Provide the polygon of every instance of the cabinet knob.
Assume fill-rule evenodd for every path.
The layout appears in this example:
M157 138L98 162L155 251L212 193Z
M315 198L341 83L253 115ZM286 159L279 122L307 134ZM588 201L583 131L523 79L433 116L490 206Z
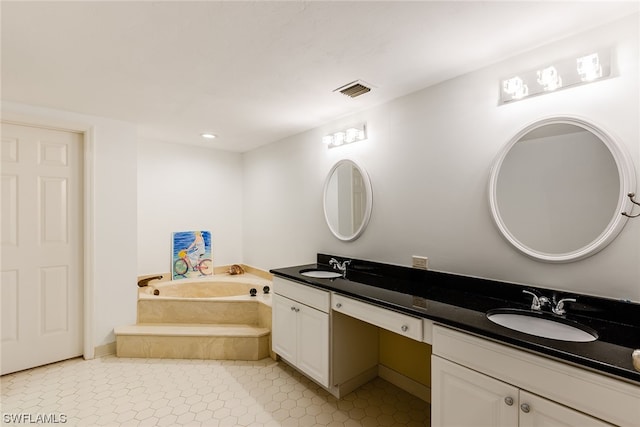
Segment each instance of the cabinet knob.
M292 305L290 309L292 310L290 311L294 311L297 309L293 306Z
M529 413L531 408L530 407L528 404L524 403L520 405L521 410L525 413Z
M504 402L505 400L505 402L508 406L512 406L514 402L513 398L511 397L505 397Z
M342 304L340 303L336 303L336 308L341 308L342 306Z
M402 325L401 328L402 331L405 332L409 329L407 325Z
M300 311L300 309L299 308L295 308L295 311L296 313Z

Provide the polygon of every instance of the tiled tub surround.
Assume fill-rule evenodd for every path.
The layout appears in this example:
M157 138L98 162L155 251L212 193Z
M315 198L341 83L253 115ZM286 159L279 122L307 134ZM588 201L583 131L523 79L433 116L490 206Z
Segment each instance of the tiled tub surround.
M460 329L480 336L563 360L603 373L615 376L640 386L640 373L634 369L631 355L634 349L640 349L640 304L496 281L354 259L348 267L346 279L321 279L302 276L300 270L317 269L332 270L328 260L335 257L339 262L346 258L318 253L317 263L271 270L274 275L334 292L397 311L429 319L440 324ZM599 336L597 341L585 343L568 342L541 338L504 328L489 321L485 315L488 310L499 308L515 308L529 310L531 303L531 297L522 293L525 289L550 297L555 295L557 299L575 297L578 302L567 304L566 318L586 325L596 330ZM426 308L414 306L414 297L422 297Z
M220 274L210 278L181 280L162 282L155 285L151 282L149 286L139 289L137 307L137 323L174 323L257 324L256 317L260 315L260 305L270 306L270 293L265 294L262 288L272 286L272 281L249 274L236 275ZM250 296L250 291L253 287L258 292L255 297ZM153 295L153 290L158 290L160 295ZM263 304L254 304L259 301Z
M116 336L116 354L121 357L208 359L257 360L270 356L271 304L271 294L262 292L265 286L271 286L271 280L251 274L235 275L221 274L204 279L194 279L153 283L139 290L137 324L114 328ZM248 291L254 287L258 293L252 297ZM152 295L157 290L160 295Z

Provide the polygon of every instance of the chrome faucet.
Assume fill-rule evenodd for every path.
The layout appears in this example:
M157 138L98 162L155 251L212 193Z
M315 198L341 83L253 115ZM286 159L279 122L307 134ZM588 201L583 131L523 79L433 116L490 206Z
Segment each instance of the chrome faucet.
M544 296L539 296L532 292L525 290L521 292L533 296L531 307L532 310L537 311L542 311L543 306L549 306L552 312L557 315L562 315L566 314L566 310L564 308L564 304L567 302L576 302L576 298L564 298L555 303L555 296L553 301L548 298Z
M530 295L533 297L531 307L531 309L537 311L541 311L541 310L544 305L549 305L550 301L547 297L543 296L538 297L535 293L525 290L521 291L526 294Z
M564 308L564 303L569 302L576 302L576 298L565 298L559 300L552 309L553 313L557 315L563 315L567 312Z
M345 260L341 263L337 260L335 258L331 258L329 262L329 265L334 269L336 269L342 273L342 277L346 279L347 267L351 262L351 260Z

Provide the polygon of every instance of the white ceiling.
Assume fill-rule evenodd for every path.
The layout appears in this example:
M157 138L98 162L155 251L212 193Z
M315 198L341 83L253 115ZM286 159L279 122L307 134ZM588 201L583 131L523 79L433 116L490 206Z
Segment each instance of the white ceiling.
M39 2L1 1L2 99L128 121L138 124L140 137L173 142L204 145L231 151L244 152L428 86L474 70L558 38L564 37L638 11L638 1L613 2L435 1L309 1L235 1ZM376 87L371 92L353 100L332 90L358 78ZM206 144L199 134L210 130L220 137Z

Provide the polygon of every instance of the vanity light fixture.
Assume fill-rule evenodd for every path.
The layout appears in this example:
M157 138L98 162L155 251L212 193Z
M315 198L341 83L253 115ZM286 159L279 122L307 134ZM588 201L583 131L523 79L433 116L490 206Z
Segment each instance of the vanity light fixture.
M363 125L351 127L344 130L340 130L331 134L327 135L322 138L322 142L328 146L328 148L334 148L342 145L349 144L354 142L361 141L366 139L366 124L361 124Z
M527 97L552 92L556 90L578 85L590 83L611 76L611 49L607 48L570 58L563 59L552 64L548 64L501 80L500 85L500 104L516 101Z

